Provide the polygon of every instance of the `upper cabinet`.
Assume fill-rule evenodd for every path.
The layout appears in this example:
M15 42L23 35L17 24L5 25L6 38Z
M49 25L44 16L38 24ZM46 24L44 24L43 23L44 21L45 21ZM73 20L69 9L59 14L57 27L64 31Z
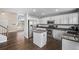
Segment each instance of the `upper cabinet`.
M78 17L78 13L76 12L77 13L73 13L60 15L49 17L44 18L40 19L40 24L47 24L47 21L56 21L53 23L58 24L78 24L79 22Z
M73 14L69 14L68 17L68 24L74 24L73 21Z
M71 14L67 14L63 15L55 16L55 24L78 24L78 13L73 13Z
M73 24L78 24L78 13L74 13L73 16Z
M54 17L55 23L55 24L59 24L60 23L59 18L60 17L56 16Z

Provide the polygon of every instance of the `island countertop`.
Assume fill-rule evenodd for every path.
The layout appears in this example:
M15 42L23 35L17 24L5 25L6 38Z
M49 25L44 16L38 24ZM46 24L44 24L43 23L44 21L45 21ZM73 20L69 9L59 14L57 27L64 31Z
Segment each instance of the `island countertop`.
M44 30L38 29L40 30L33 30L33 32L40 33L46 32L48 30Z

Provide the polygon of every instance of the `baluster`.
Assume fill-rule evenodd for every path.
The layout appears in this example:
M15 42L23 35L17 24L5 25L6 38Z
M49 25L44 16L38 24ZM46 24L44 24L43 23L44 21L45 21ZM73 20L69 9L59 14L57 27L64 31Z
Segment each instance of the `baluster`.
M7 36L8 34L8 25L7 28L1 25L0 24L0 28L1 34Z
M2 36L3 34L3 27L2 29Z
M3 34L4 36L4 28L2 28Z
M8 36L8 27L7 25L6 36Z
M3 29L4 33L5 36L5 29Z

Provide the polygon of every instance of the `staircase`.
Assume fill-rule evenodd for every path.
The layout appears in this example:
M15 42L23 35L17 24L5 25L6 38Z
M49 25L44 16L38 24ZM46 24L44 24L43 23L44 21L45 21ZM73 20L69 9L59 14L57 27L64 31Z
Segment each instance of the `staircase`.
M6 28L5 26L1 25L0 25L0 43L7 42L8 31L8 27Z

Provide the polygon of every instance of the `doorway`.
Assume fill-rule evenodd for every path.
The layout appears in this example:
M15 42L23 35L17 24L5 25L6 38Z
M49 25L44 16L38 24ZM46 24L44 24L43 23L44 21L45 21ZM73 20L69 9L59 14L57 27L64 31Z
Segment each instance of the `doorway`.
M18 17L17 24L17 31L24 31L24 24L25 20L23 15L19 15Z

